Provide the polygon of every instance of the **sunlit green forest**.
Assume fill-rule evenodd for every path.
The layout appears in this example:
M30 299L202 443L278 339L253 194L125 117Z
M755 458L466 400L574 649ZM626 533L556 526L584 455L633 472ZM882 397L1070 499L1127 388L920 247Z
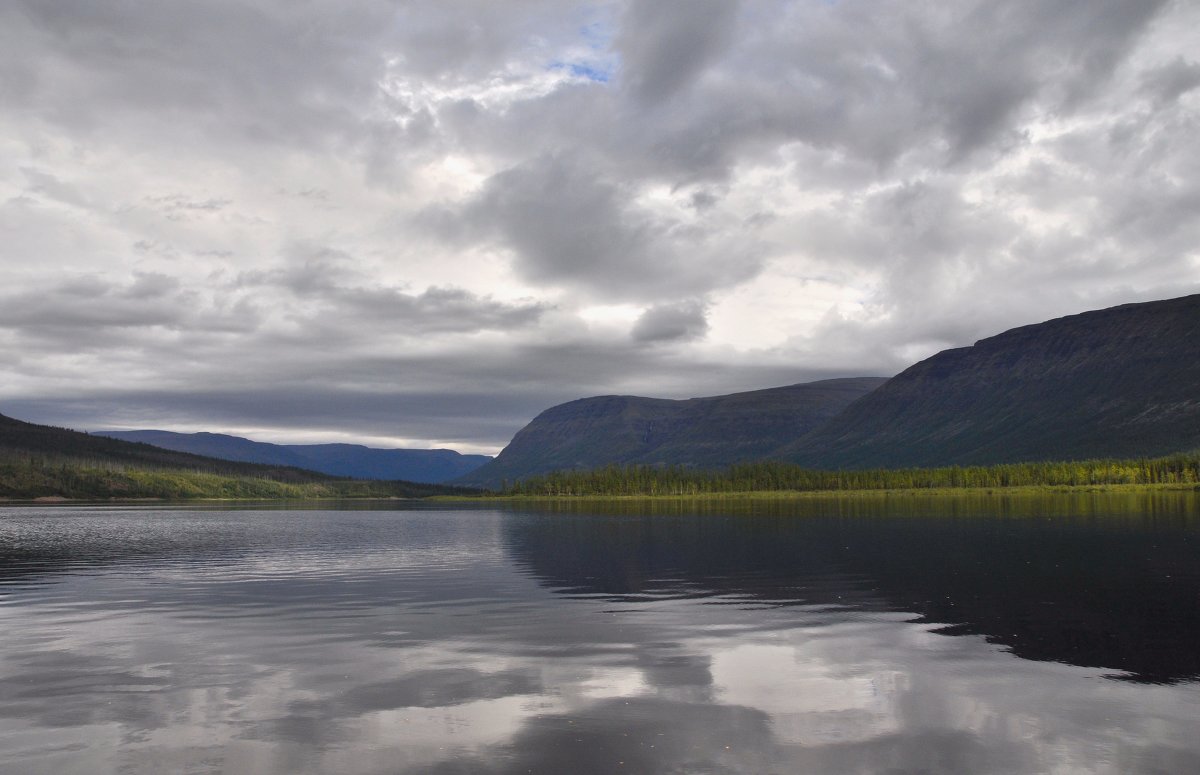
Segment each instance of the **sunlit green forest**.
M0 415L0 498L17 499L60 497L76 499L199 498L278 499L415 497L474 492L461 488L396 481L348 480L298 468L227 461L19 421Z
M196 470L133 468L100 463L4 456L0 458L0 497L18 499L57 497L77 499L125 499L148 498L175 499L211 498L253 499L377 498L398 497L417 497L467 491L443 486L398 482L338 479L313 477L307 481L286 481L261 475L218 473Z
M985 466L827 471L814 470L783 462L744 463L712 472L676 466L610 466L593 470L554 472L503 485L501 492L506 495L549 496L690 495L767 491L831 491L964 488L1000 488L1033 486L1158 485L1192 485L1200 483L1200 452L1149 459L1129 460L1097 460L1019 463Z

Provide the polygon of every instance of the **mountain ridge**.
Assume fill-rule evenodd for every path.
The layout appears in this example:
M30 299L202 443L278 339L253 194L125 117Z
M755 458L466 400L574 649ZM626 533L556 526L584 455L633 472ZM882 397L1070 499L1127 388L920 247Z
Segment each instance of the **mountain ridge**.
M465 475L491 460L489 455L465 455L449 449L422 450L373 448L362 445L334 443L330 444L288 445L256 441L233 435L204 432L196 433L181 433L159 430L131 430L127 431L100 431L92 435L144 443L167 449L229 460L304 468L333 476L344 476L362 479L397 480L437 484Z
M781 447L836 414L842 408L887 380L876 377L849 377L715 396L679 400L615 395L587 397L551 407L530 421L492 462L459 479L455 483L493 487L507 481L560 468L586 468L615 463L687 466L717 468L734 463L776 456Z
M785 457L808 467L840 468L984 464L1035 460L1157 456L1200 447L1200 298L1199 294L1164 300L1120 305L1017 327L977 341L974 345L945 350L915 364L785 450Z
M755 459L774 459L819 469L927 467L1102 458L1158 457L1200 448L1200 293L1166 300L1124 304L1020 326L981 339L972 345L944 350L917 363L827 411L793 416L795 408L779 398L797 386L683 401L602 395L553 406L533 419L492 462L459 482L491 486L548 471L634 464L716 468ZM724 400L737 404L724 425L705 412L691 418L683 407L718 405ZM704 430L672 435L671 426L690 423Z

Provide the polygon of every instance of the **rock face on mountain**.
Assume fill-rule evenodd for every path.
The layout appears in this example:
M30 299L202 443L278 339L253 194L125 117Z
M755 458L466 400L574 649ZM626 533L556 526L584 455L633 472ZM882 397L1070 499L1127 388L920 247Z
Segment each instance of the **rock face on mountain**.
M848 405L886 382L883 378L864 377L828 380L722 396L676 400L621 396L604 396L581 399L550 408L531 421L492 462L459 479L458 483L490 486L536 474L564 468L592 468L612 463L671 464L717 468L733 463L779 456L779 450L836 415Z
M1152 456L1200 448L1200 294L1170 300L1127 305L1075 315L1014 329L967 347L943 351L911 367L784 451L787 458L808 466L825 468L996 463L1010 461Z
M382 480L402 480L421 483L441 483L464 475L491 461L492 457L481 455L463 455L453 450L380 449L350 444L276 445L224 434L202 433L186 434L155 430L100 432L96 434L118 439L143 443L166 449L228 460L303 468L335 476Z

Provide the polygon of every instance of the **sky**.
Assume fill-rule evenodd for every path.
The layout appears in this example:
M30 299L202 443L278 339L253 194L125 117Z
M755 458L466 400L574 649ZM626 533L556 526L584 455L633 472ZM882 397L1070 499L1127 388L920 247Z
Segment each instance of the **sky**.
M583 3L566 0L232 0L131 2L10 0L0 5L0 413L83 430L146 428L219 431L290 444L333 441L494 453L543 408L583 396L619 393L684 399L842 376L892 375L934 352L1067 313L1200 292L1200 2L1181 0L791 0L637 0Z

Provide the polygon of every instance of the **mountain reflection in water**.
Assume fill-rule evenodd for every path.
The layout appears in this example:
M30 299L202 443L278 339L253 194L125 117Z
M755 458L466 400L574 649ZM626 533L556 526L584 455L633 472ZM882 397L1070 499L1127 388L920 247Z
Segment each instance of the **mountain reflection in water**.
M981 635L1024 658L1127 671L1130 681L1167 682L1200 678L1200 649L1180 646L1200 643L1200 511L1192 494L1083 495L949 498L908 495L796 501L701 502L669 501L614 501L600 506L562 502L541 507L543 512L571 518L547 522L509 521L505 534L515 559L547 584L565 593L606 595L615 600L639 600L664 595L721 595L779 605L837 606L857 610L911 612L917 621L939 623L942 634Z
M388 505L384 510L89 508L0 508L0 772L458 773L729 772L1200 772L1200 656L1200 511L1195 493L931 499L911 496L786 501L565 503L500 509Z

